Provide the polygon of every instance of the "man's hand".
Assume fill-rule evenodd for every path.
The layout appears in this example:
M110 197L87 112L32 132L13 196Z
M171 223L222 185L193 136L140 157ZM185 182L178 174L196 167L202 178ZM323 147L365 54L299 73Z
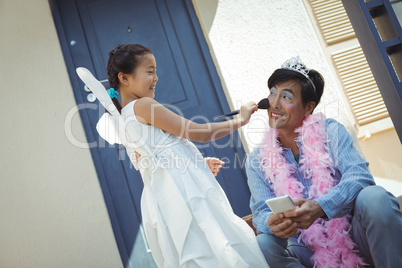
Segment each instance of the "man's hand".
M299 229L308 229L314 222L317 218L325 216L325 213L321 207L316 201L312 200L308 200L303 198L298 199L294 200L295 205L299 207L290 211L284 212L285 219L290 220L297 223Z
M293 220L285 218L284 213L280 213L274 214L272 213L269 217L267 223L271 231L277 236L281 238L289 238L296 234L297 230L298 230L297 223L292 221Z

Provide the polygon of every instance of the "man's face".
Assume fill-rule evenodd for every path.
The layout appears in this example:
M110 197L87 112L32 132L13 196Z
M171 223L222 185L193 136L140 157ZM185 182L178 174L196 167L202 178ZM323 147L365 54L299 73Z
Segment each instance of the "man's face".
M271 128L274 128L279 130L292 131L292 132L302 124L304 118L309 115L314 107L309 104L307 104L304 108L301 93L301 84L294 80L290 80L283 82L276 85L270 89L270 93L268 97L270 103L270 107L268 110L269 124Z

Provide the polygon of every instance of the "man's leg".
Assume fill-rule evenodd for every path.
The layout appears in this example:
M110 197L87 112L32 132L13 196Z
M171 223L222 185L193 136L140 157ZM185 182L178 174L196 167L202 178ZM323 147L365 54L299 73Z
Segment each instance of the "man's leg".
M400 210L398 201L395 197L380 186L370 186L363 189L359 194L356 199L354 210L354 216L352 220L352 238L356 243L362 256L366 262L377 267L387 267L392 268L397 267L401 267L402 263L402 214Z
M309 261L313 253L303 245L299 245L296 238L286 239L280 238L273 235L265 234L259 234L257 238L258 243L265 257L267 262L271 268L282 267L286 268L303 267L312 267Z
M303 242L299 243L297 238L293 237L288 240L288 251L291 256L297 258L304 267L309 268L315 266L312 264L315 264L311 261L312 255L313 257L314 252L309 249L305 246Z

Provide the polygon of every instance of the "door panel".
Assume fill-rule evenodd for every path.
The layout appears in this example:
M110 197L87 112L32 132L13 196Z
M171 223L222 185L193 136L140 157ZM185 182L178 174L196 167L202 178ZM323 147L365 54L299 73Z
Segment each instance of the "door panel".
M127 43L139 43L151 48L155 47L155 44L159 44L157 48L154 52L158 67L158 74L163 80L163 88L156 93L156 100L166 103L177 105L184 109L188 107L198 106L198 103L194 88L191 83L176 37L173 33L172 24L170 20L167 16L159 16L167 13L163 2L159 3L157 8L155 1L143 0L118 0L112 1L108 0L96 1L78 0L78 7L84 30L86 34L89 47L94 48L90 50L93 59L97 59L94 65L96 72L101 79L107 78L106 67L108 56L108 52L118 44ZM111 27L108 17L115 18ZM160 14L159 9L163 11ZM167 17L163 19L162 24L162 17Z
M140 199L143 186L139 172L135 171L123 147L109 145L102 140L97 133L95 126L104 109L99 105L94 108L86 100L88 93L83 90L84 86L75 73L75 68L83 66L91 70L99 80L107 79L106 68L109 50L122 43L139 43L151 48L156 58L159 80L156 89L155 99L164 104L175 106L185 117L198 122L212 121L215 116L230 111L206 43L190 0L52 0L50 3L77 104L85 107L80 113L89 143L95 142L96 146L90 149L98 175L114 232L124 266L135 267L156 267L148 248L141 225ZM227 159L226 169L222 169L217 179L226 193L235 213L241 217L250 213L248 205L250 194L245 173L242 166L245 155L238 133L234 133L216 142L219 146L214 146L215 143L196 144L204 156L214 156Z

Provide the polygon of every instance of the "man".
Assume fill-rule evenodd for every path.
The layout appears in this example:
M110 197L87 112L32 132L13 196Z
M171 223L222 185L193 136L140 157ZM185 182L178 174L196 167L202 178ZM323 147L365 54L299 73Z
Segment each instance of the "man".
M313 111L318 104L323 93L324 81L321 75L315 70L308 70L298 57L289 60L273 73L268 82L270 107L268 113L270 127L261 146L252 152L247 159L246 168L251 195L250 207L253 213L253 223L257 230L257 240L270 267L356 267L365 264L380 267L402 267L402 216L397 199L381 187L375 185L373 178L368 169L368 163L362 159L353 146L353 139L342 125L333 119L325 119L322 114L312 115ZM294 200L296 209L282 213L273 214L265 203L266 199L289 194Z

